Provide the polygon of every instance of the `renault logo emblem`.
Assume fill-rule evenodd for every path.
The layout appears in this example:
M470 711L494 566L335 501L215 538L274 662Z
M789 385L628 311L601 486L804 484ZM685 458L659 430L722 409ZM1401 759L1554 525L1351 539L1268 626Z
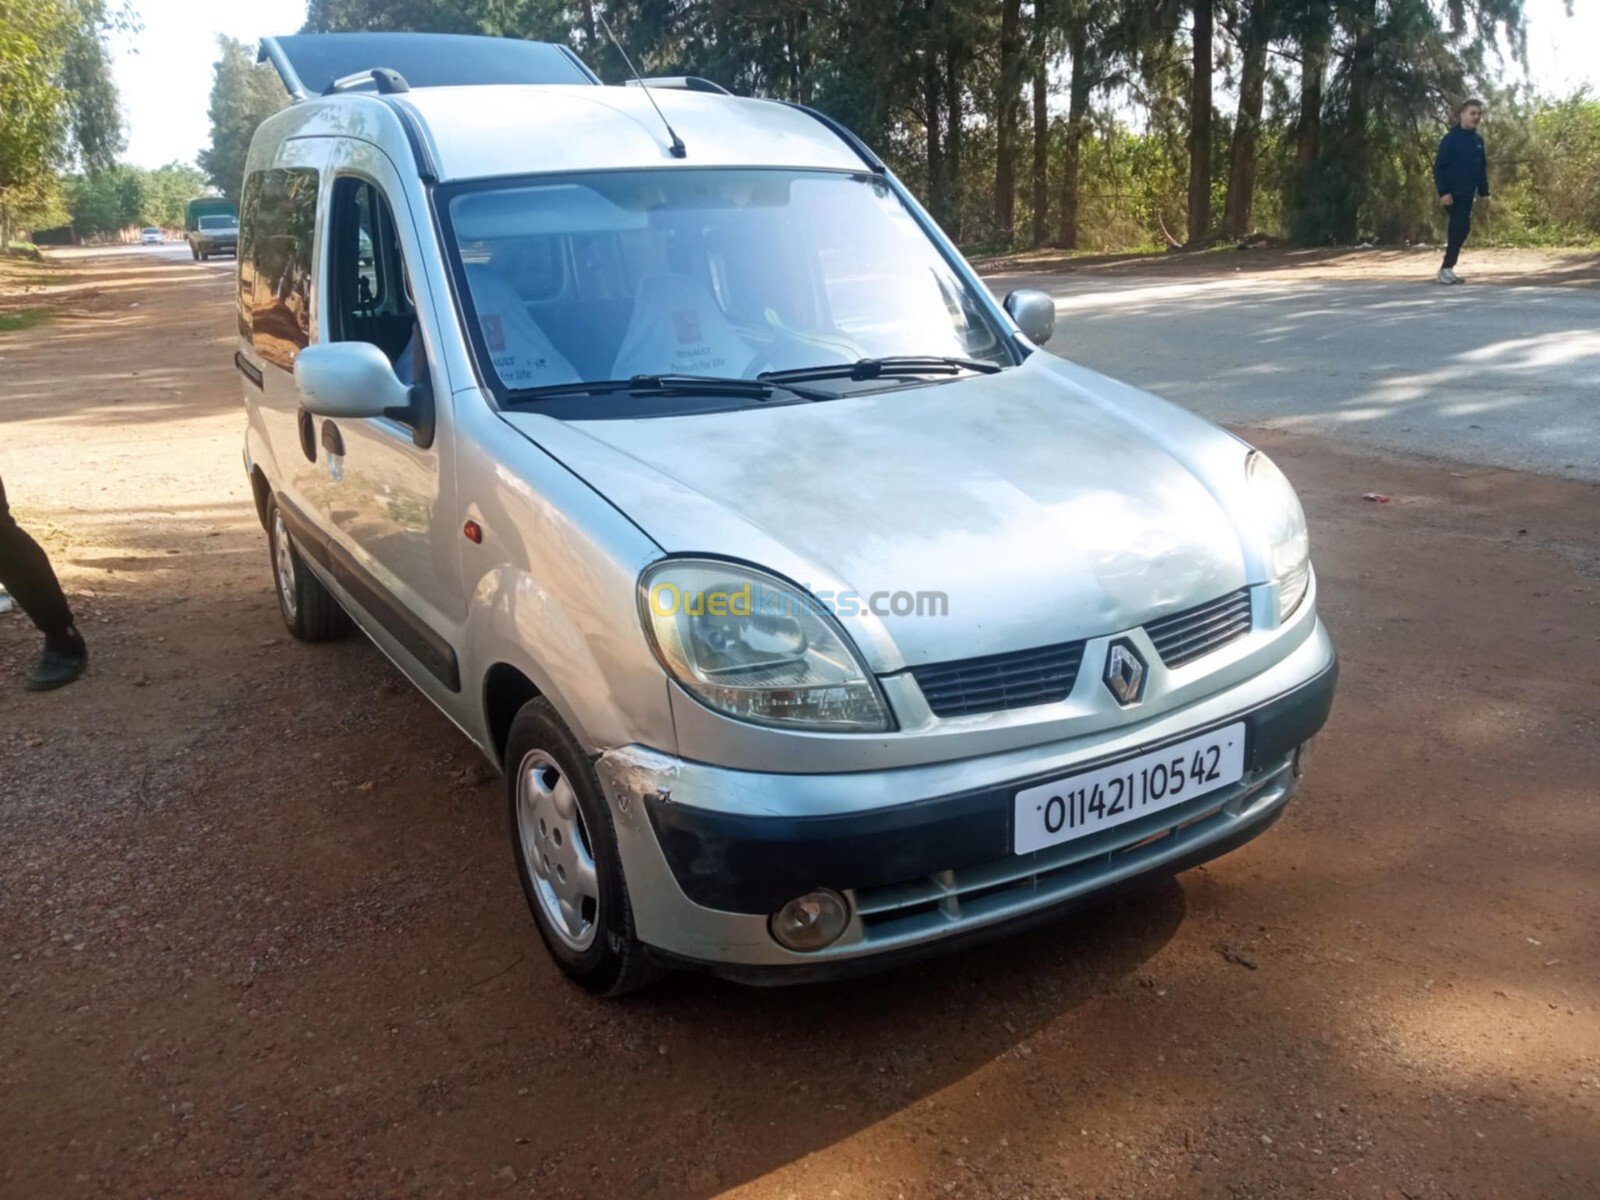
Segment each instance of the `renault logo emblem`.
M1111 644L1108 654L1104 676L1105 683L1120 705L1127 706L1137 703L1142 699L1146 677L1146 665L1134 646L1127 639L1119 639Z

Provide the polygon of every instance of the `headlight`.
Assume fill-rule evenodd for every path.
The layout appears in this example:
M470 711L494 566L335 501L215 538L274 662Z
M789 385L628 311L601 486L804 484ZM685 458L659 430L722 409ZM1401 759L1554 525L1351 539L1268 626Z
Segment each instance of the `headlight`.
M888 712L873 679L830 614L800 588L754 569L707 560L669 560L649 568L641 578L640 604L644 627L659 660L672 677L708 707L741 720L781 727L848 732L876 732L891 728Z
M1308 590L1310 578L1309 541L1303 510L1291 484L1265 454L1252 449L1246 460L1247 477L1255 500L1255 512L1267 541L1272 578L1278 585L1280 623L1296 610Z

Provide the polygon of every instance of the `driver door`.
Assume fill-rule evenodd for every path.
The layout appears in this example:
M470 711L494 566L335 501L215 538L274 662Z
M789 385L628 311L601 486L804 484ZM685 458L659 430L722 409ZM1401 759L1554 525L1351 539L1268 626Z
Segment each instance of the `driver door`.
M460 690L458 651L464 608L455 517L450 397L442 372L433 378L424 324L432 308L415 294L421 237L398 176L386 155L367 142L340 141L332 156L320 336L335 341L364 341L378 346L396 367L402 382L432 386L436 418L432 441L424 445L412 427L390 418L319 420L317 434L325 470L320 495L332 553L344 568L337 573L350 596L388 637L379 643L445 711L455 711Z

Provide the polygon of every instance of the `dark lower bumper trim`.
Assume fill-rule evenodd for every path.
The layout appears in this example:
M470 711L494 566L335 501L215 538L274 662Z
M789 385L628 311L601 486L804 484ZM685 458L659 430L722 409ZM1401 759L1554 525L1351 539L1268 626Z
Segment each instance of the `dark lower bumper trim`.
M648 797L646 807L663 853L682 891L695 904L723 911L764 915L813 887L862 888L892 884L946 870L958 870L1004 857L1011 852L1012 798L1017 789L1055 776L1007 781L1001 786L863 812L817 817L774 817L711 811ZM1308 682L1253 709L1099 761L1130 757L1242 719L1247 723L1246 771L1280 759L1321 729L1330 711L1337 675L1336 661ZM1090 761L1073 769L1088 770L1099 763Z
M856 957L767 965L730 964L697 959L646 946L648 955L665 966L711 974L738 983L755 986L779 986L829 982L876 973L972 947L1054 921L1074 911L1093 908L1231 852L1271 827L1288 805L1284 801L1261 819L1247 822L1226 837L1205 844L1118 881L1023 914L942 937Z

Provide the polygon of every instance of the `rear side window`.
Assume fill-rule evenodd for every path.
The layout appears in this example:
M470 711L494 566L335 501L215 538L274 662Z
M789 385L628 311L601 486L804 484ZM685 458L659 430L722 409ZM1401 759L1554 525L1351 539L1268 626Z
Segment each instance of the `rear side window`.
M237 250L237 323L239 338L248 341L252 340L255 269L253 259L254 232L260 192L265 172L258 171L246 176L240 202L240 226Z
M292 369L296 354L310 343L312 265L318 186L318 172L309 168L275 168L259 173L259 184L254 200L253 222L248 235L250 262L250 335L255 351L264 361L286 370ZM241 245L240 285L243 304L245 246Z

